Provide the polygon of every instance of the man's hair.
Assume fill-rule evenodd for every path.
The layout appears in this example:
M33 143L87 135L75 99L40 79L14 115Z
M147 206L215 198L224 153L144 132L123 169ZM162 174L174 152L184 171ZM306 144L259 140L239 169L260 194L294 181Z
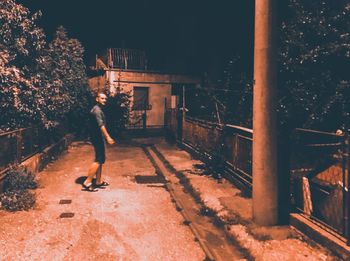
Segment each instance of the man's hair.
M98 91L100 92L97 92L95 97L98 98L101 94L102 96L102 94L106 96L106 93L102 91Z

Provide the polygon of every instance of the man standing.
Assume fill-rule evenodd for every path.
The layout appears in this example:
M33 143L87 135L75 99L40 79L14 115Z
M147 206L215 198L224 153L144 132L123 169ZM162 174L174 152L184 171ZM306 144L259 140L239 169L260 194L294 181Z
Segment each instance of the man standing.
M90 112L90 135L91 141L95 151L95 159L89 169L87 177L82 186L86 190L91 192L96 191L92 183L94 176L96 176L96 187L105 186L110 185L105 181L101 181L102 170L102 166L105 161L105 150L104 137L108 144L114 144L115 142L110 136L106 128L106 123L105 116L101 108L106 105L107 97L104 93L101 92L97 94L96 99L97 104L94 106Z

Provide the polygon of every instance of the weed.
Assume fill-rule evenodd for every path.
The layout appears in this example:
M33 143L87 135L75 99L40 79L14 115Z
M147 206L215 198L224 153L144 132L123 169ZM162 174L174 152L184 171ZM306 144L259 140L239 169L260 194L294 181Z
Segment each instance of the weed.
M4 190L7 191L13 191L29 189L33 189L37 188L37 182L36 182L33 174L25 168L17 165L18 166L12 166L9 171L8 171L4 181Z
M28 210L34 206L35 202L35 194L27 190L17 190L15 191L7 191L1 194L0 195L0 207L8 211Z
M5 178L4 183L4 192L0 196L0 208L10 211L28 210L34 206L36 199L34 193L29 191L28 189L33 189L37 188L37 182L36 182L33 174L22 166L15 165L10 168Z

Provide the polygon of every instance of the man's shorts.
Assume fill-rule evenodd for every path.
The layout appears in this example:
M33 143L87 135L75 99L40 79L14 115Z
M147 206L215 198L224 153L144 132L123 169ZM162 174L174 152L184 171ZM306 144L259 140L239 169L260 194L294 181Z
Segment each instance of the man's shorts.
M102 139L93 139L92 142L93 148L94 146L95 154L95 162L97 162L101 164L105 163L105 149L104 140Z

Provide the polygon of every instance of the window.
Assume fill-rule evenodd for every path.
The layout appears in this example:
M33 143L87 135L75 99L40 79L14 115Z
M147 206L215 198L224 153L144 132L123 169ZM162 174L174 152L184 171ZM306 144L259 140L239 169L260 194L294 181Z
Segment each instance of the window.
M134 87L133 92L133 109L136 110L148 110L150 106L149 105L149 87Z

